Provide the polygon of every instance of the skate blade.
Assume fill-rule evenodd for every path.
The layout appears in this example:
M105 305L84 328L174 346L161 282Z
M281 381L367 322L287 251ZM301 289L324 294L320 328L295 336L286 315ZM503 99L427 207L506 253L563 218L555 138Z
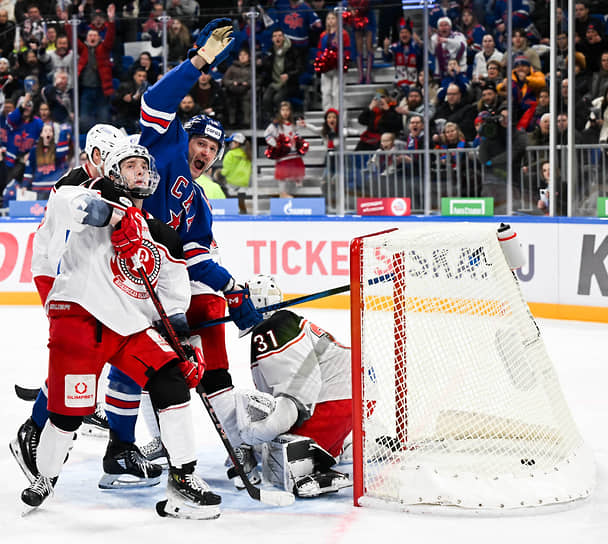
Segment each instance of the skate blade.
M17 439L13 439L13 440L9 442L9 449L11 452L17 463L29 482L30 483L34 483L35 477L31 472L27 466L23 457L20 449L18 445Z
M157 486L160 482L160 476L153 478L141 478L127 474L116 475L112 474L104 474L97 485L101 489L133 489Z
M178 519L211 520L219 518L221 513L219 505L210 505L206 506L198 505L196 507L183 503L170 503L167 499L156 503L156 510L159 516L164 517L170 517Z
M109 430L99 427L99 426L83 423L79 430L79 434L82 436L107 439L109 438Z
M39 505L38 507L26 505L27 504L22 503L23 509L21 513L21 517L24 518L29 516L33 513L39 510Z

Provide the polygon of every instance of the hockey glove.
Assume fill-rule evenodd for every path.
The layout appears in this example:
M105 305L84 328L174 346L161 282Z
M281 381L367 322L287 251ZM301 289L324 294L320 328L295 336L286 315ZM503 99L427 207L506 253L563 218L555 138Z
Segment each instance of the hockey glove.
M194 346L187 342L182 343L182 347L188 359L184 361L180 361L178 365L185 379L189 389L195 388L200 382L204 374L205 364L202 352L199 346Z
M140 210L135 207L128 207L125 215L117 226L111 236L111 241L119 258L125 259L130 258L135 255L140 248L142 243L143 231L143 224L145 220Z
M257 311L251 299L248 287L237 286L238 289L225 292L229 313L230 316L244 335L254 326L263 321L263 317L261 313Z
M233 28L231 20L227 18L218 18L207 24L200 33L193 48L188 51L188 58L192 58L196 54L202 57L205 62L209 65L217 65L224 61L231 51L234 44L233 32Z
M76 221L82 224L98 227L106 226L109 222L112 212L112 207L100 199L99 195L83 194L73 199L70 204L72 210L72 214Z

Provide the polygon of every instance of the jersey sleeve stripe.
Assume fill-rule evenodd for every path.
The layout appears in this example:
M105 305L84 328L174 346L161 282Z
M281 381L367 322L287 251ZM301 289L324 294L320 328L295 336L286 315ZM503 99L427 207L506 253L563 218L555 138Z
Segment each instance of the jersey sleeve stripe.
M162 134L166 131L168 127L174 119L176 114L164 112L153 108L147 105L144 99L142 97L141 120L142 124L151 128Z
M208 260L212 260L212 257L208 254L206 255L202 255L195 257L188 258L186 259L186 263L188 268L192 267L200 263Z
M207 255L209 254L209 250L205 248L199 248L190 249L184 251L184 254L187 259L195 257L201 255Z

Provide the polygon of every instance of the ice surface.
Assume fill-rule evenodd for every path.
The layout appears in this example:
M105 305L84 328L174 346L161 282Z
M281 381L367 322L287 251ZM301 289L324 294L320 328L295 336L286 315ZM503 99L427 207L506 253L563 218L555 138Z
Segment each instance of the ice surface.
M164 497L164 479L158 487L139 490L102 491L97 488L105 442L99 438L79 437L58 483L55 495L40 509L24 517L19 495L27 482L9 452L8 445L19 426L30 414L31 404L17 399L13 390L14 383L29 387L37 387L46 374L47 321L40 307L0 307L0 321L2 328L2 374L0 398L4 407L0 421L0 472L0 542L8 544L128 543L163 544L203 543L310 544L371 543L435 543L586 544L608 543L608 402L606 392L608 381L608 325L602 324L541 320L539 324L576 422L595 455L597 466L597 488L589 500L569 510L532 516L489 517L410 514L353 507L351 489L318 499L297 500L293 506L282 508L269 507L253 501L243 492L237 492L225 476L223 448L199 400L195 401L199 472L223 498L222 516L214 521L189 521L157 517L154 504ZM234 327L227 326L228 343L234 382L242 387L250 384L248 361L248 338L238 340ZM300 309L301 313L332 333L342 342L350 342L348 313L343 311ZM144 444L148 437L144 424L137 426L138 443ZM351 465L339 468L349 473Z

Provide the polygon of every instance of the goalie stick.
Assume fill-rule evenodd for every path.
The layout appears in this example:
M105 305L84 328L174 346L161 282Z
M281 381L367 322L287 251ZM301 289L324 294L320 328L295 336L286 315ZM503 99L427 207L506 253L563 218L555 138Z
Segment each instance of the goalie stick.
M294 503L295 499L293 494L285 491L263 490L253 485L249 479L232 446L219 419L204 391L197 391L206 409L234 466L235 471L241 479L250 497L265 504L276 506L286 506ZM161 302L153 287L145 270L135 255L132 260L136 270L142 281L158 313L168 335L170 344L180 358L185 361L187 357Z

